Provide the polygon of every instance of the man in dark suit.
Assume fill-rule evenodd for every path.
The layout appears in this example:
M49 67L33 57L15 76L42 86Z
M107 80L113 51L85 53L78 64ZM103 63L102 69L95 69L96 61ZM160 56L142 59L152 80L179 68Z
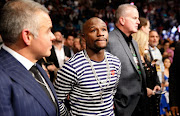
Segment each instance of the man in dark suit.
M74 55L73 46L74 40L74 36L70 34L69 36L68 34L64 43L64 45L68 47L70 49L71 55L72 57Z
M60 115L59 110L57 98L56 94L52 85L46 73L36 62L36 61L45 56L49 56L51 52L50 50L52 46L52 40L55 38L52 32L51 33L52 24L51 20L48 14L48 10L43 6L33 1L29 0L14 0L6 3L2 10L0 20L0 34L2 35L3 43L4 43L0 51L0 112L0 116L55 116Z
M180 43L179 41L176 45L175 49L173 62L170 69L169 84L169 97L171 110L173 114L173 116L179 115L180 103L180 92L179 94L180 88L179 84L180 82Z
M122 64L122 70L121 75L115 96L114 100L115 114L117 116L145 116L145 103L143 103L146 95L147 95L146 90L145 77L145 73L142 64L137 44L132 38L131 34L135 32L137 32L139 21L139 14L136 6L128 4L124 4L119 6L116 12L116 28L112 31L109 34L109 43L107 47L107 51L108 51L119 58Z
M55 73L59 67L60 69L66 60L67 61L71 56L71 53L69 48L66 46L64 46L64 39L62 35L59 31L57 31L53 34L55 35L55 40L53 40L53 45L51 51L51 55L48 57L46 57L47 62L51 64L52 65L48 65L47 68L49 70L51 82L52 80L52 83L55 77Z

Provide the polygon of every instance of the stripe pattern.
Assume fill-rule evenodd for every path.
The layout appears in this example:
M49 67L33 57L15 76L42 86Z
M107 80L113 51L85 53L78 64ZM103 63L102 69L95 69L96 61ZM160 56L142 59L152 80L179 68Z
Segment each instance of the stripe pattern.
M66 100L68 93L70 96L70 106L71 108L70 113L73 115L93 116L95 115L108 116L108 115L112 116L114 115L113 106L113 97L116 91L116 87L120 77L121 69L121 64L118 58L107 52L105 52L110 68L110 75L111 79L107 80L107 68L105 60L101 61L102 62L91 61L100 81L101 87L100 86L96 80L90 65L86 58L84 54L84 51L81 51L73 56L72 58L65 63L63 67L59 70L57 74L57 78L54 85L55 87L61 109L61 113L67 113L66 111L63 102L65 98Z

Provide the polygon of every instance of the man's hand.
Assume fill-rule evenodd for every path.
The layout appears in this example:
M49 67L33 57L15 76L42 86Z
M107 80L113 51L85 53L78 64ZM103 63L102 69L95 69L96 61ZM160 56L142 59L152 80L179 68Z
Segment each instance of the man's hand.
M155 95L155 94L152 89L148 88L146 88L147 90L147 96L150 97L153 95Z
M154 92L157 91L161 90L161 87L158 85L156 85L153 90Z
M52 65L48 65L47 68L49 71L56 71L57 69L55 65L53 63Z
M175 115L179 116L178 106L177 108L177 106L173 106L169 109L171 109L173 116L177 116Z

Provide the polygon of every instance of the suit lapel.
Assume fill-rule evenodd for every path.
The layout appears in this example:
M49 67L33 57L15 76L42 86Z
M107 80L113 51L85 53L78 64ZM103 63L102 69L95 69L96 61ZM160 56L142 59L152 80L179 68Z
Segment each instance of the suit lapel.
M40 72L49 86L51 90L51 92L52 92L55 99L57 106L58 104L58 101L55 90L54 89L54 85L53 87L52 83L48 77L46 73L41 67L41 66L37 64L37 67ZM58 106L56 107L60 108Z
M55 109L52 103L49 99L48 97L41 87L35 80L34 78L28 70L19 62L11 55L9 53L2 49L1 52L2 52L1 55L3 55L3 58L1 58L1 64L4 68L4 69L12 80L18 83L37 100L49 115L54 109L55 112ZM53 87L51 86L50 86L51 88ZM49 82L48 83L49 85ZM54 92L53 93L54 95Z
M118 29L116 28L115 34L116 33L118 37L119 35L118 41L119 39L119 41L123 47L123 49L124 49L132 64L136 70L139 75L138 71L137 66L133 58L132 53L130 50L130 49L126 42L124 38ZM137 48L133 47L135 48L136 55L137 53ZM134 47L134 42L133 45ZM139 61L139 58L138 59Z
M140 56L138 46L136 42L135 44L135 40L132 40L132 43L134 47L134 49L136 53L139 64L140 68L142 75L140 75L140 76L144 75L142 76L145 77L144 74L144 69L142 65L141 57ZM139 70L137 69L136 67L137 71ZM139 74L139 73L138 72L138 74ZM140 79L141 79L141 78L140 77Z

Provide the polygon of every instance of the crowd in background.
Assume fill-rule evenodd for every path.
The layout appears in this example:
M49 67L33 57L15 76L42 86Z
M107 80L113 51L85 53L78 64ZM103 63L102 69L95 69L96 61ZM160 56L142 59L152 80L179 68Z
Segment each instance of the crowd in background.
M88 19L92 17L98 17L104 20L108 27L109 32L113 30L115 26L114 21L115 11L118 5L124 3L128 3L135 4L138 8L140 15L140 17L144 17L148 19L150 22L150 28L151 30L155 30L159 33L160 37L159 44L157 47L159 48L162 55L165 66L164 72L168 71L171 63L173 62L174 51L176 42L179 41L180 25L180 5L179 0L176 0L164 2L163 0L155 1L143 1L143 2L136 0L132 1L128 0L121 1L115 0L79 0L34 0L44 5L50 12L50 16L52 20L53 26L52 32L60 31L66 40L63 40L63 44L64 44L70 48L68 49L75 49L78 51L73 50L74 52L75 53L81 50L81 48L75 48L76 44L77 36L78 38L81 33L82 27L84 22ZM68 36L73 36L73 41L74 43L70 46L66 45L69 43L68 42L67 40ZM170 84L165 83L167 84L163 88L168 90L168 85ZM0 2L0 6L4 4L7 0L6 1L2 1ZM81 40L78 40L79 45ZM165 110L170 110L168 105L168 107L169 108ZM169 60L167 62L167 56ZM165 95L165 93L163 97L167 97ZM71 56L73 55L72 53ZM166 63L168 62L169 64Z
M118 5L124 3L132 3L136 5L140 14L140 17L145 17L150 20L151 28L151 30L157 30L160 35L161 40L168 39L169 39L172 44L173 42L171 41L177 41L179 40L180 22L180 5L179 0L173 0L165 2L162 0L141 1L137 0L84 0L34 0L42 4L46 7L47 7L50 12L50 16L52 20L53 24L53 31L60 31L66 38L68 34L74 35L75 37L79 35L82 28L82 24L88 19L91 17L95 16L100 18L104 20L106 23L111 32L114 28L114 21L115 9L116 11ZM0 6L2 6L7 0L5 0L0 2ZM163 41L161 41L161 44L163 44Z

